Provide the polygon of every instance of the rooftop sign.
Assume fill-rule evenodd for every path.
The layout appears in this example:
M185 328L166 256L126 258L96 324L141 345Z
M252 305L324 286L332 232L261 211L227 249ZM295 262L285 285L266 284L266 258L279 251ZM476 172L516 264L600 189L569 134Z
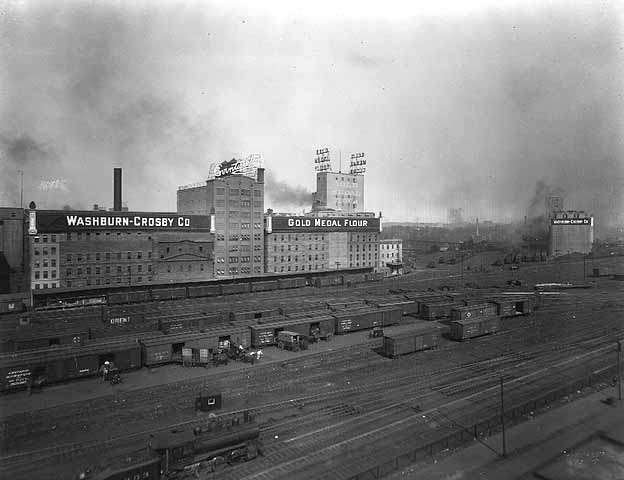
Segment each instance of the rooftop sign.
M262 168L262 162L259 154L253 154L244 159L234 159L217 164L212 164L210 165L208 174L209 178L215 178L235 174L241 174L247 176L255 177L255 172L258 168Z
M30 213L35 215L36 229L29 228L30 235L39 232L51 233L60 232L106 230L186 230L190 231L197 230L210 230L210 217L197 215L182 215L171 213L133 212L68 211L31 211Z
M551 224L554 225L593 225L592 218L555 218L551 219Z
M371 217L312 217L290 216L272 216L272 232L281 231L290 232L294 231L317 232L350 232L354 231L371 232L379 232L380 225L379 218Z

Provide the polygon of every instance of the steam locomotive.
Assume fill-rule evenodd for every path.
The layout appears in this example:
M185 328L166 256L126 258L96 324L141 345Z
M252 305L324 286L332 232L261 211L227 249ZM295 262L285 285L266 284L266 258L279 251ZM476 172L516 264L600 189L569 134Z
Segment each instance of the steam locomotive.
M79 474L78 479L83 480L157 480L182 479L197 472L214 472L229 465L254 459L262 452L259 425L247 411L240 415L230 416L225 419L212 416L205 425L192 428L171 430L151 435L147 448L109 461L102 467L90 468Z

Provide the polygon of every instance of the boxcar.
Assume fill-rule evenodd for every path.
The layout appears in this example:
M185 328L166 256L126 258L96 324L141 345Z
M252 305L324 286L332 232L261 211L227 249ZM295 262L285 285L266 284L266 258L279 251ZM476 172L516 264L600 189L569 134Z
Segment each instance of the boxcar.
M385 307L399 308L402 315L414 315L418 314L418 303L414 300L409 300L399 295L395 296L373 297L366 298L366 303L377 308L387 308Z
M279 285L277 280L270 280L268 281L257 281L251 283L251 291L254 292L270 291L279 289Z
M107 294L107 300L109 304L118 304L127 303L146 302L151 299L149 291L145 290L140 291L120 292L111 293Z
M415 293L411 292L403 295L406 299L415 303L414 309L417 311L411 313L421 314L423 305L428 302L432 303L439 302L448 302L451 300L449 296L427 293L423 292L419 293Z
M457 320L451 321L450 326L450 338L454 340L461 341L467 339L489 334L500 330L501 326L500 316L492 316L490 317L483 317L471 319Z
M312 279L313 285L317 288L332 286L343 285L343 276L326 276L322 277L313 277Z
M251 289L251 283L234 283L232 284L225 284L221 285L223 295L237 294L242 293L250 293Z
M188 293L189 298L202 297L208 297L217 296L221 295L221 289L220 285L201 285L199 286L191 286L187 287Z
M273 317L279 314L279 308L263 308L259 306L256 309L244 311L234 311L230 312L230 320L233 321L245 320L258 319L263 319Z
M495 303L488 302L484 303L475 304L453 308L451 311L451 320L459 320L475 318L487 316L496 316L498 313L498 309Z
M186 287L173 287L171 288L156 288L152 289L151 294L153 300L168 300L181 299L186 298Z
M89 331L89 338L93 339L97 339L117 337L123 337L140 338L144 333L155 332L159 330L159 322L155 320L138 323L130 323L110 325L92 328Z
M24 302L20 299L14 299L10 300L0 300L0 314L19 312L24 311L25 307Z
M384 335L383 342L383 351L384 355L393 358L397 356L411 353L431 348L438 346L441 334L439 327L428 322L424 324L410 324L395 328L392 333Z
M385 326L399 324L401 320L402 316L402 311L400 308L392 307L379 308L382 314L382 325Z
M335 312L332 314L335 320L335 326L334 330L336 334L342 334L365 329L369 329L375 326L383 326L383 318L382 311L378 309L370 307L364 307L357 309L351 309L347 311Z
M531 313L533 309L533 299L529 297L508 296L510 297L498 297L491 300L497 307L497 315L504 317L510 317L520 315L525 315Z
M450 317L452 309L456 308L463 307L463 303L457 302L451 302L447 301L437 302L425 302L420 305L420 318L428 320L433 320Z
M6 391L25 388L31 378L45 377L45 383L54 383L97 374L101 365L106 361L112 361L119 370L127 370L140 368L141 362L140 347L133 341L124 340L110 342L92 343L87 346L73 347L53 347L10 354L0 356L0 390Z
M43 329L29 326L27 327L20 327L11 338L15 351L28 350L51 347L56 345L69 346L74 346L82 344L89 339L89 330L85 330L84 326L69 326L56 329Z
M295 277L293 278L286 278L277 280L279 289L299 288L307 286L307 282L305 277Z

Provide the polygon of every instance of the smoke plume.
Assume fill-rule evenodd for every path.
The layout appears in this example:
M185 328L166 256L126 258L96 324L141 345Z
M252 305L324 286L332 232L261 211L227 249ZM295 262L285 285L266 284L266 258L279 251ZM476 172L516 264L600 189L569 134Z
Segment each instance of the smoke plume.
M309 207L312 203L312 193L302 186L293 186L286 182L277 180L268 170L265 175L265 192L268 200L274 205L280 207Z

